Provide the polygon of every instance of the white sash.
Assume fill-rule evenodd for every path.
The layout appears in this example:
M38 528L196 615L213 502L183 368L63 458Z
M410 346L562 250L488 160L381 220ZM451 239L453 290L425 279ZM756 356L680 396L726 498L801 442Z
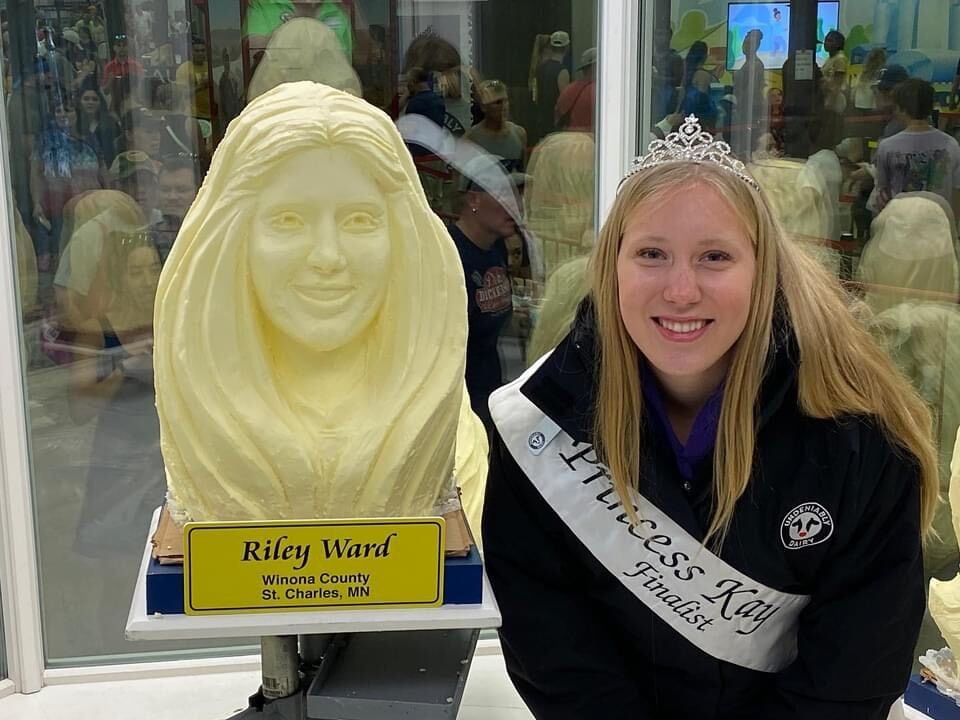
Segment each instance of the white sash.
M649 500L638 494L634 495L640 523L632 528L611 482L608 470L598 462L592 446L575 441L520 392L520 387L539 366L540 362L516 381L496 391L489 400L494 423L514 459L546 501L601 564L654 613L695 646L715 658L758 671L777 672L789 665L797 655L796 631L799 613L809 603L809 596L783 593L759 583L716 556Z

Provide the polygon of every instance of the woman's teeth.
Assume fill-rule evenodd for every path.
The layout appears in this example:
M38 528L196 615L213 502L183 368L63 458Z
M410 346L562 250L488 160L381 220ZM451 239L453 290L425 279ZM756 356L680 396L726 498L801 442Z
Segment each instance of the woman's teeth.
M707 324L707 320L701 320L686 322L678 322L662 319L658 319L658 323L665 328L673 332L682 334L695 332L701 329Z

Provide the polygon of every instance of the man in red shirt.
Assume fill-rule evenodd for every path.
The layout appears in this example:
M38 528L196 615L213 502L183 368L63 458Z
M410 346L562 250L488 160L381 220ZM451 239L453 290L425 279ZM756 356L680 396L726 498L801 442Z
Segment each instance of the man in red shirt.
M581 77L567 86L560 95L555 106L556 125L560 130L593 131L594 127L596 94L595 75L597 56L597 48L590 48L583 52L577 70L581 73Z
M129 57L127 36L121 34L114 37L112 43L114 57L104 67L101 79L101 84L105 89L114 77L122 78L133 76L143 77L143 66L135 59Z

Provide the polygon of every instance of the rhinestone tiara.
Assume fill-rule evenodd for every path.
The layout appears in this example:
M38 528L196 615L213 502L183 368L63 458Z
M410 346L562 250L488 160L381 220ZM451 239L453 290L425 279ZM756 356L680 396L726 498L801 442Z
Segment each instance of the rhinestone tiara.
M710 162L735 175L755 190L760 191L759 183L747 172L745 164L732 156L731 149L726 142L718 141L708 132L703 130L696 115L691 114L686 117L678 130L670 133L663 139L655 139L648 146L647 154L637 157L634 161L629 172L623 178L621 185L628 179L642 170L659 165L674 162L688 161L701 163Z

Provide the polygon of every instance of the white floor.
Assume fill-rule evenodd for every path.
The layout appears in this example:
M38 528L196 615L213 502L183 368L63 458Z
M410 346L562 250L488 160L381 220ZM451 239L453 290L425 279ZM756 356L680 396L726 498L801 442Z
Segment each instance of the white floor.
M93 720L120 718L136 718L140 720L223 720L246 706L246 698L257 690L260 676L255 672L239 672L186 678L165 678L48 686L38 693L30 695L14 695L0 700L0 717L4 720L63 720L67 718L89 718ZM474 658L459 716L460 720L532 720L532 715L527 711L507 678L501 655L483 655Z

